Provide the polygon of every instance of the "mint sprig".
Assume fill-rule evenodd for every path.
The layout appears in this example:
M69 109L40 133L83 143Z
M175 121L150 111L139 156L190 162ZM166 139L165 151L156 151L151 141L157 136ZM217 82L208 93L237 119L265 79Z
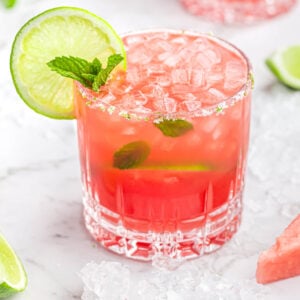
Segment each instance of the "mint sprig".
M178 137L183 135L187 133L189 131L194 129L193 124L185 120L181 119L164 119L162 120L153 124L166 136L171 137Z
M142 141L136 141L127 144L122 147L117 151L114 153L113 162L113 166L120 169L129 169L134 168L138 166L145 161L150 153L150 147L146 142Z
M51 70L56 72L65 77L71 78L78 81L86 87L90 88L98 93L100 87L105 84L109 76L112 71L124 58L119 54L114 54L110 56L109 55L106 68L103 68L101 63L99 59L95 58L91 63L86 60L78 57L68 56L70 57L65 56L57 57L47 63L48 66Z

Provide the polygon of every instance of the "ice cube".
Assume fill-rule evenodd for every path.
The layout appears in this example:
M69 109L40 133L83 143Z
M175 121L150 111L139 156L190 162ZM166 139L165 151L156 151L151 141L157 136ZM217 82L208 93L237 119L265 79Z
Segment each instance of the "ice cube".
M154 75L158 75L163 74L166 72L164 65L160 63L161 64L156 64L154 63L148 66L147 67L147 72L148 76Z
M171 41L171 43L181 45L187 45L185 44L189 43L188 37L186 36L180 36L173 38Z
M189 74L188 70L184 69L174 69L173 71L172 69L171 75L172 83L181 83L179 84L189 83Z
M216 101L221 101L226 99L226 97L224 93L223 93L219 90L215 88L210 88L208 91L211 95L215 97Z
M197 91L193 88L193 87L186 84L181 84L177 83L179 84L172 85L171 89L171 93L175 95L177 96L175 97L180 97L180 98L184 97L188 94L195 92Z
M160 75L155 77L155 82L159 84L159 85L164 87L169 86L170 86L171 82L171 80L170 76L166 75Z
M140 45L144 43L145 39L145 36L141 35L128 35L125 39L125 45L127 45L140 44Z
M202 129L205 132L212 132L217 126L219 122L219 119L216 117L212 116L206 119L205 124Z
M165 41L169 40L170 36L169 38L169 33L166 31L157 31L159 32L154 32L147 36L147 40L150 41L150 45L153 41L154 40L158 39L160 43ZM168 41L167 43L169 43Z
M200 66L208 70L212 69L215 66L221 62L221 56L219 52L215 49L206 49L205 51L201 52L199 52L191 58L191 63L193 63L193 66Z
M165 97L164 100L165 109L167 113L172 113L176 112L177 107L177 103L174 99L169 97Z
M170 67L174 67L179 64L181 60L181 56L176 53L176 51L174 55L174 53L169 53L167 52L159 55L159 60L163 62L164 62L164 64Z
M113 94L109 92L109 93L106 94L102 97L97 98L96 100L99 100L100 102L108 104L114 101L115 99L116 101L116 97Z
M137 292L141 300L149 300L160 299L159 297L161 296L160 293L159 287L158 287L153 283L146 280L140 280L137 287Z
M92 292L88 290L85 287L82 295L81 298L81 300L99 300L99 297Z
M153 87L152 85L152 94L155 99L163 99L167 94L162 87L157 84L156 83Z
M150 50L154 51L156 53L165 53L169 55L175 51L173 50L177 47L171 43L167 41L162 39L161 37L158 37L156 38L151 39L151 43L148 44ZM154 60L158 60L158 57L154 57Z
M132 48L130 54L127 58L129 63L135 64L137 63L141 65L146 65L150 63L153 57L153 53L155 53L152 51L147 47L143 45L137 45L133 50Z
M182 102L186 107L187 110L191 112L195 111L201 108L202 104L202 102L198 100L187 100Z
M130 115L134 115L133 117L141 119L147 118L152 112L153 111L149 108L142 106L137 106L131 109L130 110Z
M223 69L214 69L206 75L206 84L208 88L212 87L217 84L222 84L221 82L223 81L225 76L224 73Z
M130 272L128 268L117 262L102 261L99 265L94 262L89 263L81 270L80 275L83 281L84 285L84 292L81 299L90 300L104 300L108 299L113 300L124 300L128 299L129 290L130 284Z
M216 127L212 133L212 138L213 140L217 140L223 136L227 133L227 130L226 129L221 127L222 126L217 126L219 127Z
M127 76L127 80L130 84L135 85L136 85L140 82L144 75L143 71L141 70L137 67L131 67L126 74Z
M205 55L209 61L213 64L217 65L218 64L222 61L222 58L220 52L215 48L210 48L212 49L207 49L204 51Z
M211 47L209 42L208 42L206 38L204 39L201 37L200 37L196 39L192 41L192 42L189 46L190 49L195 53L196 51L200 52L199 51L203 52L210 47Z
M121 102L124 108L124 109L128 109L135 108L136 106L136 100L134 95L126 94L124 94L123 97L122 97L120 102Z
M133 126L129 126L122 129L122 134L125 135L132 135L136 134L136 128Z
M149 100L140 90L139 93L134 96L134 100L135 98L134 103L135 101L136 106L141 106L145 105L148 101Z
M202 101L204 105L214 105L219 103L227 98L226 95L219 90L215 88L211 88L206 92L201 94L203 95Z
M196 70L191 70L190 80L190 84L197 87L204 86L206 82L205 74L203 69L194 69Z
M185 94L183 99L187 101L193 101L197 99L197 97L192 93L189 93Z
M235 89L242 86L246 81L246 77L245 70L244 66L238 61L231 61L226 64L225 71L225 77L224 88L228 90Z

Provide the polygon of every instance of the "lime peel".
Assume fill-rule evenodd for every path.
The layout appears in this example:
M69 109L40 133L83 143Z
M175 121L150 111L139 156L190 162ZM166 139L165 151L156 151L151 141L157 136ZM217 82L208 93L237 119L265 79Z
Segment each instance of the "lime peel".
M26 288L27 284L27 276L25 271L21 262L11 247L0 233L0 298L8 297L9 296L22 291Z

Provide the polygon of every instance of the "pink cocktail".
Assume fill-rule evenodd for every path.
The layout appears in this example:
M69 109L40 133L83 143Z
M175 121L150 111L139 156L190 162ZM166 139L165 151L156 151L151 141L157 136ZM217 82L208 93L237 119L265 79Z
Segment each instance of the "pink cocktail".
M150 260L161 256L175 258L190 258L214 251L230 239L237 230L241 220L243 188L249 137L250 106L252 82L249 62L242 52L227 42L209 35L167 31L149 31L124 36L123 40L127 51L127 73L118 72L97 94L77 83L74 88L84 195L84 212L86 225L92 236L108 249L131 258Z
M180 0L183 5L191 12L196 15L198 15L214 21L218 21L228 23L250 23L271 18L286 12L295 4L297 0L224 0Z

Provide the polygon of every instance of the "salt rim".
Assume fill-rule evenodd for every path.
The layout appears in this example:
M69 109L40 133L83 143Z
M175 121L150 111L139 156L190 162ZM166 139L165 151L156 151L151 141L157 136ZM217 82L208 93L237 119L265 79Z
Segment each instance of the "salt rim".
M244 52L231 43L210 33L201 33L188 30L180 30L182 31L167 29L150 29L148 30L138 31L122 35L123 36L128 36L137 34L150 32L153 33L176 33L195 36L203 36L209 39L214 40L223 46L228 48L232 51L236 51L246 63L247 69L247 79L244 85L233 95L224 99L223 101L206 107L205 108L201 107L194 111L182 111L171 113L153 110L145 108L142 112L137 113L136 108L131 110L122 108L122 105L110 105L103 100L99 92L99 96L95 96L95 92L92 91L78 82L75 82L75 88L77 88L83 99L86 99L86 104L92 109L99 109L104 112L106 111L110 114L117 113L118 115L127 119L144 120L146 121L151 120L155 120L163 118L168 119L176 119L180 118L182 119L202 117L209 116L213 114L219 114L223 113L225 109L246 98L254 87L254 78L251 64ZM141 96L136 94L131 94L134 96Z

